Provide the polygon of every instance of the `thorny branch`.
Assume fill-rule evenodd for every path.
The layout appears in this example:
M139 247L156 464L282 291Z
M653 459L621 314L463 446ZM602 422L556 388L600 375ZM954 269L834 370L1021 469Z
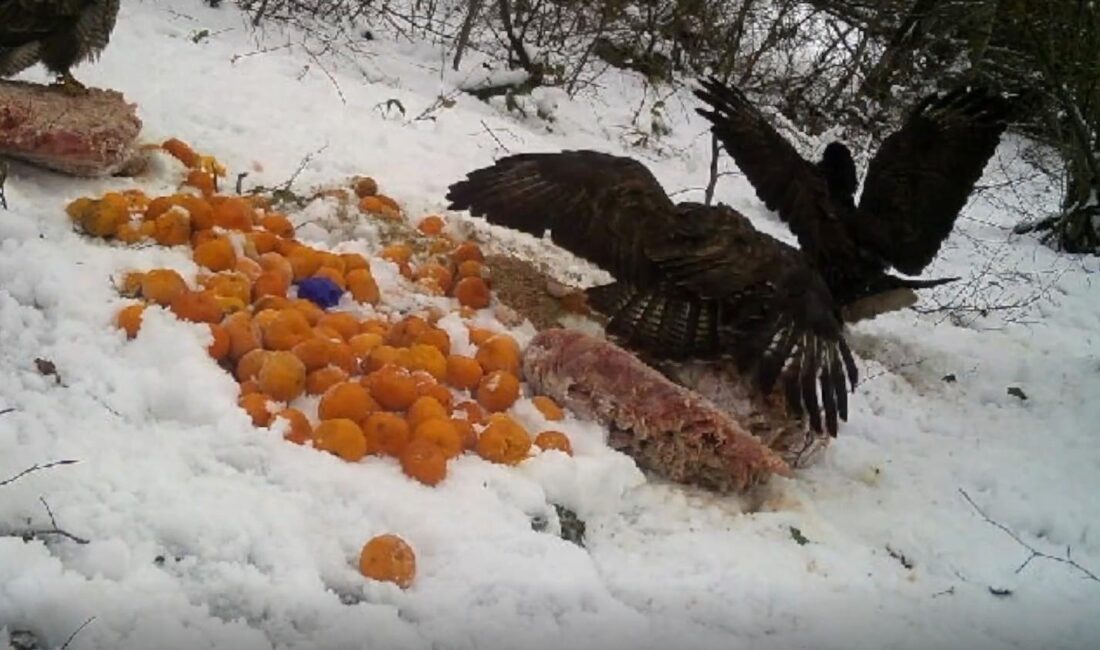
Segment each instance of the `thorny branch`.
M1065 564L1074 568L1084 576L1093 581L1100 582L1100 578L1095 574L1072 559L1071 552L1071 547L1067 546L1064 557L1054 556L1040 551L1021 539L1019 535L1003 524L994 520L983 511L963 488L959 488L959 492L971 506L986 522L1002 531L1012 538L1018 544L1028 551L1029 555L1015 571L1017 575L1036 558L1045 559Z

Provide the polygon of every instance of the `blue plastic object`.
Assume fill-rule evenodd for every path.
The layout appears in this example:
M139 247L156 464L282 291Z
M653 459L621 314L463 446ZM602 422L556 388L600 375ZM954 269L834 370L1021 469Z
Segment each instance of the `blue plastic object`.
M329 279L321 277L306 278L298 283L298 297L309 300L320 307L326 309L336 305L345 291Z

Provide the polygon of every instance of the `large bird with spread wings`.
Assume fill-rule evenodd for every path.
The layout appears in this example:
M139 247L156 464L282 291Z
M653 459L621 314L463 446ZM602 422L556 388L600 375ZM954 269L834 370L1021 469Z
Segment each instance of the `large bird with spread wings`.
M71 68L80 62L97 56L107 45L119 11L119 0L0 0L0 77L9 77L40 62L58 76L65 90L75 93L82 91L84 87L72 76Z
M816 165L802 158L740 90L708 78L695 93L709 106L696 110L711 122L714 134L755 189L758 197L790 226L810 264L820 272L850 321L906 306L917 301L912 289L932 286L954 279L916 280L897 277L886 272L891 267L907 275L918 275L934 259L995 150L1008 122L1009 106L1005 99L983 88L960 88L945 94L928 96L913 108L902 126L886 138L870 162L858 205L854 199L859 179L850 150L838 141L828 145Z
M751 373L766 394L782 376L788 404L797 415L807 411L814 430L822 431L822 411L826 429L835 435L838 420L847 418L847 384L854 384L858 372L843 336L836 303L820 275L797 249L756 230L745 217L729 207L673 202L647 168L635 160L592 151L516 154L468 174L466 179L450 186L451 209L465 209L494 223L541 237L548 229L554 243L612 273L616 282L588 289L589 305L608 316L607 331L627 346L661 359L676 360L733 358L742 372Z
M838 422L847 416L847 389L856 383L857 369L843 334L842 308L883 292L927 284L885 274L888 263L905 272L922 269L935 254L1004 129L986 94L958 93L924 102L900 131L889 137L877 155L859 208L852 199L857 182L850 154L841 145L829 146L821 164L806 163L737 92L707 81L700 96L715 108L706 114L714 123L715 132L745 171L771 209L778 209L798 236L801 251L755 229L746 217L726 205L709 206L690 202L674 203L646 167L632 159L587 150L510 155L450 186L450 209L465 209L494 223L541 237L549 229L552 242L610 272L615 282L588 289L589 305L608 316L607 332L629 347L661 360L733 358L740 371L753 377L764 395L781 383L788 407L795 415L808 414L812 429L836 434Z

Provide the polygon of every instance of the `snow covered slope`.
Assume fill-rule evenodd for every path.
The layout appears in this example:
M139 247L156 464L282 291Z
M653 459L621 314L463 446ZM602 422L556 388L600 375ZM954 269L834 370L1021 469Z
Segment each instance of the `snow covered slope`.
M80 463L36 472L0 488L0 527L50 527L42 496L63 528L91 542L0 540L0 636L29 629L44 647L58 647L89 618L68 647L114 649L575 648L1091 648L1100 643L1100 581L1066 562L1030 557L1025 545L1100 574L1100 298L1093 285L1098 262L1062 257L1007 232L1015 217L1000 206L1015 191L1052 206L1056 197L1040 178L1000 190L997 183L1020 169L1016 141L1008 139L982 181L992 188L973 200L932 272L969 278L935 294L944 304L1029 306L960 319L905 311L856 326L851 334L863 375L850 420L821 463L791 480L775 480L757 499L721 498L648 479L603 443L604 432L589 423L567 421L577 455L545 454L513 469L463 457L442 485L430 489L405 478L393 460L372 457L356 465L283 442L277 433L255 430L236 405L236 384L207 358L203 329L151 312L138 338L130 342L111 323L121 303L111 278L124 269L164 266L192 273L195 267L182 250L117 248L73 233L62 207L71 199L131 185L125 180L75 180L14 164L6 186L10 211L0 213L0 412L0 472L1 480L37 463L76 458ZM598 96L540 96L557 121L521 120L453 90L478 68L440 73L440 52L427 46L373 42L372 56L353 61L310 57L273 34L259 45L234 9L165 0L130 0L101 62L76 71L85 83L119 89L137 104L151 142L177 135L264 186L282 183L313 153L296 182L299 187L370 173L414 215L442 209L446 185L505 152L587 147L644 158L669 191L698 196L705 181L710 143L684 89L666 102L663 154L626 148L643 90L638 79L607 73ZM415 547L421 573L408 591L362 579L353 563L363 541L382 532L397 532ZM791 239L737 174L721 180L717 198L747 212L763 230ZM531 527L532 516L557 521L551 502L567 505L587 521L587 550ZM39 373L35 358L51 359L61 380ZM443 93L456 102L416 121ZM1018 536L1018 540L986 521L974 506ZM587 266L564 270L586 278Z

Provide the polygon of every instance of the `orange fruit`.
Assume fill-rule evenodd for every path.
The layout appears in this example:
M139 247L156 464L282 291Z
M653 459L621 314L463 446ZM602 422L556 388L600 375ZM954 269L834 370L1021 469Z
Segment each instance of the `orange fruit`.
M366 388L357 382L342 382L331 387L323 395L318 406L318 417L323 420L342 418L358 422L364 420L369 414L377 409L377 405Z
M329 452L349 462L355 462L361 459L366 455L367 447L366 440L360 427L355 421L348 419L329 419L320 421L314 431L314 447Z
M474 242L468 241L457 246L451 254L452 260L456 263L460 263L471 260L479 262L484 262L484 256L478 245Z
M471 390L475 388L481 380L483 373L481 366L474 358L458 355L450 355L447 359L447 369L446 380L448 384L458 389L466 389Z
M329 327L337 332L342 340L347 341L359 333L359 323L357 318L352 314L348 312L328 312L323 314L317 322L317 326L322 327Z
M447 363L446 358L438 348L432 345L420 344L415 344L408 348L408 352L404 356L403 365L412 371L421 370L428 372L435 380L444 380L447 375Z
M397 414L383 411L376 411L367 416L363 423L363 428L369 448L391 456L398 456L410 440L410 431L406 420Z
M260 225L266 230L280 237L294 237L294 227L291 221L285 215L279 214L269 214L260 219Z
M226 331L229 337L230 346L228 354L229 358L236 360L241 358L244 354L260 347L260 332L258 327L254 325L252 319L247 312L241 311L228 316L222 321L222 325Z
M520 349L518 343L510 336L506 334L495 334L479 345L475 358L482 367L485 372L491 372L495 370L504 370L518 377L520 368Z
M532 402L536 409L540 411L544 418L549 421L561 421L564 417L564 413L562 409L554 400L547 396L540 395L532 398Z
M442 232L445 225L444 219L437 215L430 215L421 220L417 227L420 232L427 235L437 235Z
M454 413L473 424L480 424L484 423L486 417L484 411L478 403L473 401L465 401L454 406Z
M378 191L378 184L373 178L365 176L357 177L353 180L353 187L357 197L362 198L376 195Z
M262 326L263 341L265 348L272 350L291 350L299 343L312 337L312 329L306 317L298 310L290 308L279 311L267 327Z
M386 344L398 347L407 347L412 345L417 341L418 337L431 327L427 321L418 316L411 315L403 318L392 326L386 335L385 340Z
M421 423L427 420L437 418L446 418L448 414L447 410L438 400L433 397L427 396L420 396L411 404L407 411L406 417L409 427L415 431L416 427Z
M254 426L259 427L265 427L269 425L272 419L273 415L268 409L269 397L259 392L253 392L241 396L238 401L239 406L248 413Z
M418 395L415 382L406 369L390 365L387 365L372 373L369 378L371 395L382 408L389 410L405 410L414 402Z
M482 278L477 276L471 276L460 279L454 286L454 297L458 300L461 305L477 309L482 309L490 306L490 294L488 286Z
M569 438L563 433L559 431L552 430L540 432L535 438L534 444L544 450L556 449L562 451L571 457L573 454Z
M516 422L506 416L494 416L486 427L479 435L476 448L479 456L492 462L513 465L517 464L526 458L532 442L527 432Z
M256 377L261 391L278 401L289 402L304 393L306 372L304 364L293 354L287 351L276 351L268 353Z
M414 442L418 440L426 440L440 449L446 458L452 458L458 456L464 448L464 436L460 434L458 429L447 417L434 417L423 421L413 428L411 439Z
M174 246L186 244L190 242L192 225L190 218L186 211L179 209L172 209L158 216L154 221L154 239L163 246Z
M519 397L520 386L517 378L511 373L501 370L496 370L485 375L479 383L476 393L476 397L479 404L486 409L493 412L503 411L509 408Z
M212 358L219 361L225 358L229 355L231 344L230 336L226 328L219 324L210 323L209 326L212 337L212 343L207 347L208 352Z
M141 281L141 293L144 298L159 305L168 306L175 298L188 290L186 282L176 271L169 269L154 269L143 274Z
M275 414L275 419L284 419L288 421L289 427L284 434L284 439L297 444L303 444L313 438L313 428L307 417L300 410L293 408L286 408Z
M306 382L306 392L311 395L321 395L334 385L347 381L349 376L343 369L332 366L326 366L307 373Z
M256 379L270 352L257 348L240 357L237 363L235 376L239 382L244 382Z
M447 457L441 448L426 438L414 439L400 452L399 461L403 472L407 475L428 486L435 486L445 478L447 466Z
M358 564L360 572L369 579L394 583L402 589L409 587L415 578L416 569L415 554L411 547L397 535L385 534L373 538L365 544L361 551Z
M227 230L235 230L243 232L251 231L253 226L255 211L251 204L242 197L226 197L213 208L213 221L215 225Z
M116 322L119 328L125 331L128 338L131 339L135 338L140 329L143 318L143 313L146 308L144 304L132 304L120 310L116 318Z
M233 269L236 263L236 253L230 241L224 237L218 237L201 243L194 248L192 256L196 263L215 272Z
M223 310L211 292L186 291L173 298L169 306L170 310L180 319L193 322L218 323L223 319Z
M360 333L353 336L348 339L348 343L357 358L361 360L368 358L372 350L382 344L382 336L370 333Z

